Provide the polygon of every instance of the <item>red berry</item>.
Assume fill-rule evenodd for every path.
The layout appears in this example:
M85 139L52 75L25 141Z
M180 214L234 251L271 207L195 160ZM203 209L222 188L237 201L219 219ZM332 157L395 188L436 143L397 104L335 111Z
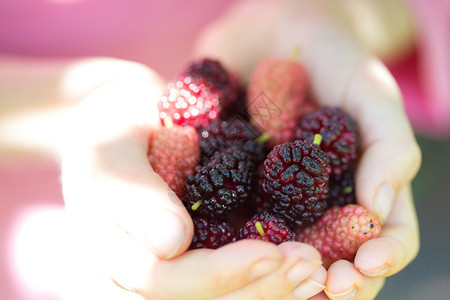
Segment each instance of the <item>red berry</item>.
M309 84L306 72L302 65L292 60L268 59L261 62L252 72L247 92L247 107L251 122L256 126L260 128L260 131L268 133L270 137L268 142L271 147L283 143L293 140L294 132L299 120L303 113L303 104L305 103Z
M159 114L162 121L168 117L172 118L175 123L181 125L190 125L199 128L206 126L212 121L218 119L221 113L226 107L230 106L238 99L239 87L236 87L237 81L231 79L225 69L217 62L209 60L203 60L194 63L189 66L186 71L181 73L177 79L168 84L166 91L160 99L158 103Z
M295 240L295 233L292 231L281 217L268 211L265 211L261 213L254 216L240 229L239 234L239 239L257 239L279 244L283 242Z
M212 219L201 217L193 217L194 233L192 241L189 249L207 248L212 249L216 249L229 243L234 241L235 237L235 230L233 226L226 221L222 220Z
M359 146L359 139L356 122L347 114L338 108L322 107L314 111L304 115L301 120L295 133L295 138L312 142L315 134L319 134L322 136L321 149L328 154L333 174L341 174L346 170L352 169L355 167Z
M303 242L312 245L321 253L325 266L329 266L333 262L342 259L352 261L359 247L364 243L369 240L377 237L381 231L381 226L377 217L361 206L352 204L341 207L335 206L326 211L323 217L314 224L297 232L297 241Z
M153 169L170 187L180 198L184 193L186 178L190 175L192 175L199 160L200 152L197 131L192 127L183 127L175 125L169 128L161 127L157 130L151 133L149 141L148 159Z
M323 212L326 208L326 196L328 192L328 184L330 169L326 155L316 144L312 144L300 141L296 141L275 146L269 154L264 162L265 172L265 179L263 183L263 189L271 198L273 202L272 210L297 226L306 226L321 217Z
M221 102L222 109L226 110L233 104L235 103L242 94L243 90L235 74L229 72L223 67L219 61L206 58L194 62L189 66L186 72L186 75L203 79L212 85L216 91L220 92L221 96L220 102Z

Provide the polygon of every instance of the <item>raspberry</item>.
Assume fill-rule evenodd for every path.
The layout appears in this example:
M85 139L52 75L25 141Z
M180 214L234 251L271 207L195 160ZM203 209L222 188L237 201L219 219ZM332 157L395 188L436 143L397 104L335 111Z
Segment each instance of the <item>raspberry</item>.
M329 179L330 169L326 154L319 149L318 145L300 141L295 141L275 146L269 154L264 162L265 173L266 177L263 183L263 190L272 197L273 203L273 211L283 217L299 226L305 226L322 216L322 212L326 209L326 196L328 192L328 188L327 184Z
M192 175L199 160L200 153L198 137L195 129L189 126L183 127L175 125L169 128L162 127L151 133L149 141L148 159L153 169L169 186L180 198L184 193L186 178L190 175Z
M325 266L328 267L331 263L340 259L344 259L352 261L359 247L367 241L378 236L381 231L381 226L378 219L370 212L361 206L352 204L341 207L335 206L326 211L323 217L311 226L304 229L297 233L297 241L303 242L312 245L321 253Z
M220 151L231 146L235 146L239 149L249 154L253 158L255 162L259 162L263 160L266 154L266 148L264 142L259 142L258 138L261 134L251 124L240 118L236 118L225 121L216 120L203 129L199 130L199 143L201 151L201 158L203 162L208 161L214 152Z
M304 115L301 120L295 133L295 138L298 139L312 141L316 133L322 135L321 149L329 156L330 162L332 169L332 173L337 174L341 174L347 170L355 167L359 145L359 140L356 123L351 117L338 108L326 107L322 107L312 112Z
M234 147L230 147L221 152L216 152L207 164L197 166L193 175L187 177L186 190L187 196L185 200L188 209L203 215L216 216L224 214L235 210L241 206L248 198L251 190L251 182L253 174L253 164L246 153Z
M327 203L328 207L337 206L343 207L348 204L356 204L356 198L354 188L354 170L349 170L341 174L331 174L328 184L329 190L327 197Z
M255 215L240 229L239 234L239 239L257 239L279 244L283 242L295 240L295 234L286 224L284 220L280 217L274 214L267 211Z
M239 87L237 86L237 80L231 79L228 74L219 63L209 60L203 60L194 63L189 66L186 71L181 73L177 79L168 84L166 91L160 99L158 103L159 114L162 121L168 117L172 118L176 124L183 125L190 125L199 128L207 125L212 121L218 119L222 110L227 107L232 105L237 99L239 95Z
M308 85L308 81L306 73L303 66L292 60L268 59L261 62L252 72L249 83L247 93L247 97L248 111L252 124L261 128L261 131L268 133L270 137L268 145L273 146L283 143L293 140L294 132L299 120L303 113L303 105L306 100Z
M201 217L193 217L194 233L192 241L189 249L207 248L212 249L216 249L229 243L235 241L235 230L233 226L228 222L223 220L212 219Z

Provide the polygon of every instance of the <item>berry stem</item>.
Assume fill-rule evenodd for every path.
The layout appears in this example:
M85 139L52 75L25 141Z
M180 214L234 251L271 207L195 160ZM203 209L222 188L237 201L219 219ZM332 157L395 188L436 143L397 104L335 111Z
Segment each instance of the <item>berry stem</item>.
M255 139L255 141L257 144L264 143L269 140L270 136L267 132L265 132Z
M315 134L313 144L320 145L322 140L322 136L319 134Z
M168 129L172 128L173 126L173 121L171 117L167 117L165 118L164 118L163 122L165 127Z
M261 236L265 236L265 233L260 222L258 220L255 224L255 226Z
M191 208L193 211L197 210L202 203L203 203L203 199L199 200L195 203L193 204Z
M353 192L353 188L350 186L346 186L348 187L345 187L343 191L345 194L349 194Z

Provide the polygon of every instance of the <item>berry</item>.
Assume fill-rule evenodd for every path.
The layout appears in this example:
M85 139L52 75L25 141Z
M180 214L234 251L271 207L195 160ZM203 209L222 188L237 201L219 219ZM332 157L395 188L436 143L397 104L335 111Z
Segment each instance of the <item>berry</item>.
M153 169L169 186L180 198L184 193L186 178L190 175L192 175L199 160L200 154L198 136L195 129L189 126L188 127L175 126L169 127L161 127L154 131L150 134L148 156L149 161Z
M321 151L318 145L300 141L294 141L275 146L269 154L264 162L265 174L265 179L263 183L263 189L271 198L273 202L273 206L272 210L283 217L299 226L305 226L312 223L320 217L326 208L326 196L328 192L328 183L330 171L330 167L325 153Z
M228 222L223 220L212 219L201 217L193 217L194 233L192 241L189 249L196 249L203 248L216 249L229 243L234 241L235 237L235 230L233 226Z
M193 62L187 69L186 74L196 78L202 78L213 86L216 91L220 92L221 96L221 105L224 110L228 109L232 105L236 102L243 92L243 90L235 74L229 72L223 67L219 61L206 58Z
M219 120L214 121L206 127L199 130L199 143L201 151L201 158L203 162L208 161L214 152L220 151L231 146L235 146L239 149L247 153L257 162L262 161L266 154L266 148L264 143L257 140L260 134L251 124L240 118L236 118L225 121Z
M351 117L338 108L326 107L321 107L314 111L304 115L300 121L297 129L295 133L295 139L307 140L312 142L315 134L320 134L322 137L321 149L329 156L333 174L341 174L346 170L354 168L356 162L359 145L359 140L356 123Z
M190 125L199 128L207 125L212 121L218 119L223 109L233 104L239 98L239 86L237 86L237 80L232 80L226 71L218 62L205 59L201 61L193 63L173 81L169 83L165 92L158 102L159 115L162 121L168 117L172 118L176 124L183 125Z
M264 192L262 185L265 179L265 173L264 164L260 164L256 169L254 173L252 192L249 202L250 209L254 212L250 215L253 215L255 211L257 213L261 213L267 210L271 210L272 202L269 195Z
M240 229L239 234L239 239L257 239L279 244L283 242L295 240L295 234L287 225L283 219L279 216L267 211L255 215Z
M311 226L303 229L297 233L297 241L303 242L312 245L321 253L325 266L328 267L331 263L340 259L344 259L352 261L359 247L367 241L378 236L381 231L381 226L378 219L370 212L361 206L352 204L341 207L335 206L326 211L323 217Z
M303 105L306 100L308 87L308 80L305 70L302 65L292 60L266 59L259 64L252 72L249 83L247 93L247 107L251 122L265 132L270 135L269 144L272 147L278 144L284 143L293 140L294 132L299 120L303 113Z
M343 207L348 204L356 204L356 199L354 187L354 170L349 170L341 174L331 174L328 184L329 190L327 197L327 203L328 207L337 206Z
M197 166L193 175L189 176L186 183L186 190L187 196L185 200L188 209L203 215L216 216L231 212L237 209L248 199L251 189L251 182L253 174L253 164L246 153L233 146L222 151L215 153L207 164Z

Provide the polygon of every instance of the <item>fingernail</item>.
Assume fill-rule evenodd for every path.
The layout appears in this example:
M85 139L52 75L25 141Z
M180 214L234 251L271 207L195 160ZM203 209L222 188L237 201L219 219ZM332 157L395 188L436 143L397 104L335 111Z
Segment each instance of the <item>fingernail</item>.
M352 287L346 291L341 293L335 294L330 293L325 290L325 292L330 299L335 300L349 300L353 299L356 295L357 291L355 287Z
M296 286L292 294L292 296L296 299L305 299L305 295L311 295L316 294L320 292L325 289L325 285L322 284L310 278L308 280L303 282Z
M389 268L387 265L383 265L382 267L373 269L371 270L360 270L360 272L367 276L375 277L380 276L382 276L387 273L387 272Z
M253 279L255 279L263 276L266 275L275 270L281 265L282 261L279 259L265 258L253 264L250 268L249 273L249 277Z
M383 183L378 187L376 195L373 203L375 211L381 223L384 223L385 220L388 216L390 212L392 203L394 199L395 195L395 192L392 186L388 183Z
M321 289L325 289L326 286L310 278L309 277L308 282L315 286L320 288Z
M187 236L186 226L179 216L168 210L164 210L158 213L158 219L152 222L154 227L157 223L157 228L151 231L151 235L147 237L147 241L153 251L158 257L166 259L172 258L178 251L183 244Z
M318 260L301 260L298 262L293 266L289 269L286 275L286 278L289 282L296 283L303 281L307 277L322 264L322 261Z

